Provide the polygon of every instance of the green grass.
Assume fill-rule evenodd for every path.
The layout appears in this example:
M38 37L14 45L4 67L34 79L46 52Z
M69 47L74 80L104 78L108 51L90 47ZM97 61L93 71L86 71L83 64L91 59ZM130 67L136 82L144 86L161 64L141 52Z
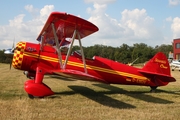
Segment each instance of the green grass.
M180 103L180 76L178 70L171 73L177 80L177 82L171 83L166 86L158 88L156 93L149 93L150 88L142 86L113 85L108 85L94 82L90 82L82 81L54 76L45 76L44 81L56 94L52 96L41 99L29 99L24 89L24 83L27 79L22 72L14 69L9 70L9 64L0 64L0 115L2 120L12 119L25 120L23 119L29 120L33 119L40 120L48 119L69 120L133 120L164 120L179 119Z

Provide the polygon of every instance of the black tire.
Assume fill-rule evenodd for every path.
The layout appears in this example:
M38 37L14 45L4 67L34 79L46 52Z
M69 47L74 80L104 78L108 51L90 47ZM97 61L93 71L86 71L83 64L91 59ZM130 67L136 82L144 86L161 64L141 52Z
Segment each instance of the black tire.
M28 94L28 96L30 99L34 99L36 97L32 96L34 95Z
M155 93L158 86L150 86L151 88L150 92Z

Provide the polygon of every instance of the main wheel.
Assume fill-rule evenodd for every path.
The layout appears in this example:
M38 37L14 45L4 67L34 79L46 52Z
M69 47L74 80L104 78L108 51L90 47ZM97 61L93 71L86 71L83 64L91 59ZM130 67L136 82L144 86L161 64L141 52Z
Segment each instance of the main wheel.
M36 97L32 96L34 95L28 94L28 96L30 99L34 99Z
M43 96L41 97L37 97L30 94L28 94L28 96L30 99L39 98L45 98Z

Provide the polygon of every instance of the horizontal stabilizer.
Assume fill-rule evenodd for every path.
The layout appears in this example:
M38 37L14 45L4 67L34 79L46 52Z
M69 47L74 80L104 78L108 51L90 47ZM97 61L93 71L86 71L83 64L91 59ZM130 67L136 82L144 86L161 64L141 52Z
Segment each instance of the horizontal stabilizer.
M159 73L152 72L148 71L138 70L139 72L143 74L149 75L153 76L152 75L157 78L161 78L162 81L167 82L175 82L176 80L176 79L168 75Z

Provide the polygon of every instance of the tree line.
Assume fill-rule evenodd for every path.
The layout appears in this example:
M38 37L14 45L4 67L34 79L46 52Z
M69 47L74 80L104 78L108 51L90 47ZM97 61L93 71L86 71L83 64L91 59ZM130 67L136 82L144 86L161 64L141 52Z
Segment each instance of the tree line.
M108 46L104 45L96 45L87 47L83 47L84 53L86 58L91 58L94 56L99 56L110 59L116 61L124 63L128 63L133 61L138 58L140 58L135 62L138 63L144 63L144 62L149 60L150 59L158 52L162 52L168 57L170 50L172 53L173 49L172 45L167 45L163 44L159 46L152 47L147 45L148 44L140 43L135 43L137 44L133 44L133 46L130 46L126 44L122 44L121 46L117 47ZM0 62L3 63L10 63L12 59L12 57L5 55L4 52L6 50L0 50ZM80 50L79 46L74 46L72 51L79 50Z
M86 58L91 58L94 56L99 56L110 59L116 61L124 63L128 63L133 61L138 58L139 59L135 62L138 63L144 63L144 62L149 60L150 59L158 52L163 52L167 57L168 58L170 50L172 53L173 49L172 45L167 45L163 44L159 46L152 47L147 45L143 43L137 43L132 46L130 46L126 44L122 44L121 46L117 47L108 46L102 45L96 45L88 47L85 47L83 48L84 52ZM77 46L73 47L74 50L78 50L81 49Z
M12 55L5 55L4 52L6 50L0 50L0 63L10 63L12 60Z

